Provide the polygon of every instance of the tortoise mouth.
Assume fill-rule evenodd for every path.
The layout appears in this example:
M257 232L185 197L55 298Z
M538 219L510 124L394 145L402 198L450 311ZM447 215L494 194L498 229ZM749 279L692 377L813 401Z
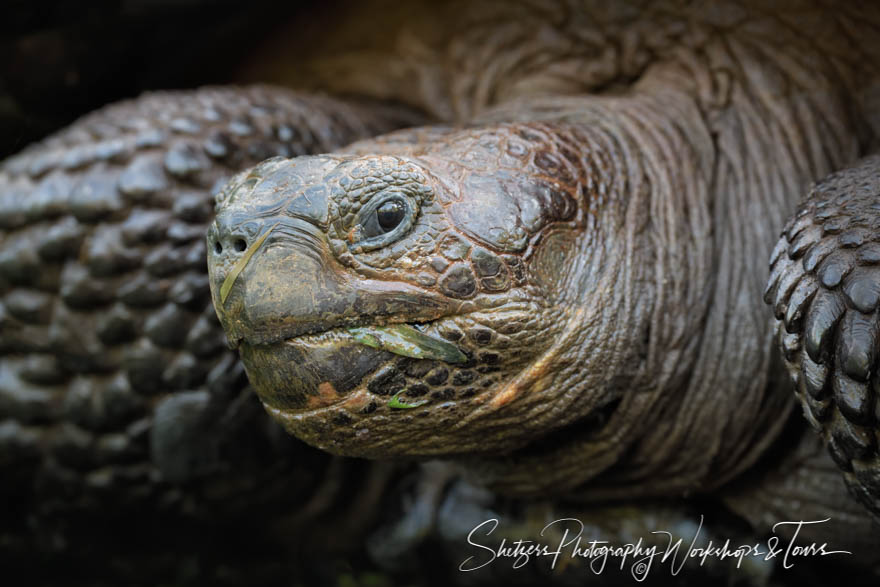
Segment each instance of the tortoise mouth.
M424 332L426 326L454 316L450 315L435 320L398 322L391 320L375 322L353 319L350 324L316 325L309 327L296 329L291 333L280 332L274 337L261 336L253 340L244 335L231 342L236 349L244 343L253 346L270 346L282 343L302 343L319 342L329 334L334 333L350 335L354 341L365 346L416 359L433 359L453 364L466 362L467 358L456 345Z
M366 325L331 329L323 332L342 331L349 333L355 342L371 348L387 351L394 354L415 359L430 359L452 364L459 364L467 362L467 357L456 345L426 333L423 328L426 323L397 322L384 325ZM286 337L285 342L298 341L308 344L308 336ZM316 339L324 332L311 335Z
M253 293L247 291L236 309L225 308L218 313L230 346L235 349L242 344L257 345L273 344L287 340L296 340L336 330L363 329L405 329L418 339L416 327L438 320L465 313L470 309L466 303L456 303L407 284L401 284L396 288L380 281L362 280L350 287L344 295L316 295L317 302L304 308L299 304L277 299L263 299L267 293L256 286Z
M289 413L297 413L344 402L360 384L362 380L392 358L391 354L356 343L344 328L335 328L320 332L283 339L269 343L251 344L246 341L238 348L249 379L257 394L267 407Z
M250 380L264 404L270 408L298 413L329 407L345 401L367 379L396 358L455 366L467 363L469 357L456 345L424 331L428 323L395 323L387 325L364 325L336 327L254 345L244 340L239 349ZM415 407L400 402L396 407Z

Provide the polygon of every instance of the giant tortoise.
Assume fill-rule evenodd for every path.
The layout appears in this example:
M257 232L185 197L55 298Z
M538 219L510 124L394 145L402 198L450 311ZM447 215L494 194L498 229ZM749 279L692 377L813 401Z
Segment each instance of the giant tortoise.
M187 499L179 488L218 463L248 463L248 473L210 486L208 499L264 505L304 475L290 459L254 464L249 457L285 441L254 413L236 427L237 415L250 400L240 365L222 345L221 325L268 414L305 442L336 455L429 462L416 502L436 504L444 486L484 488L507 503L512 517L540 499L580 507L652 509L659 502L715 504L760 537L781 521L827 521L801 528L800 539L849 551L837 561L867 574L880 563L880 468L878 464L876 375L880 273L877 139L880 132L880 11L867 3L829 6L816 2L572 2L419 4L394 10L382 3L351 6L308 51L298 39L278 41L252 74L301 89L297 91L260 86L153 94L99 111L2 164L0 424L9 470L49 487L86 487L105 499ZM424 539L426 522L405 514L394 535L408 545ZM247 458L228 459L242 439L262 442ZM375 505L384 480L354 494Z

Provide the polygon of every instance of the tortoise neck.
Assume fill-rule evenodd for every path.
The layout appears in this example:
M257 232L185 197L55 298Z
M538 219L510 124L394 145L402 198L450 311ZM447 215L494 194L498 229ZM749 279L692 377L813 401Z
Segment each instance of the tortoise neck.
M674 494L710 489L727 482L752 465L779 433L791 407L790 394L773 387L772 320L760 301L769 253L787 215L812 182L859 155L862 148L858 98L836 83L841 71L831 63L810 70L790 63L791 54L752 54L742 37L729 37L701 46L701 52L682 50L676 58L649 68L632 88L617 95L536 99L500 107L485 114L485 121L530 120L605 138L614 161L613 182L571 270L580 313L570 312L581 325L564 361L555 365L555 380L541 387L561 386L566 390L557 413L581 413L617 403L600 433L586 425L579 434L568 434L562 452L577 452L579 458L540 481L548 487L571 487L575 480L590 481L589 492L602 496ZM497 485L524 477L501 472ZM725 70L723 64L736 64L738 71ZM523 467L539 466L525 457Z

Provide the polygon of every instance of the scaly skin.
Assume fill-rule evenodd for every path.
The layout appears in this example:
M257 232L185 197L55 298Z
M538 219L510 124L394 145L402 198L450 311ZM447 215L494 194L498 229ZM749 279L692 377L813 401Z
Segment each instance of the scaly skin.
M814 428L820 431L853 494L876 515L880 517L880 454L878 450L880 399L877 392L880 331L877 310L880 293L880 245L880 157L872 156L826 178L814 186L787 225L771 257L771 274L764 300L773 306L777 321L778 342L796 387L796 393L807 419Z

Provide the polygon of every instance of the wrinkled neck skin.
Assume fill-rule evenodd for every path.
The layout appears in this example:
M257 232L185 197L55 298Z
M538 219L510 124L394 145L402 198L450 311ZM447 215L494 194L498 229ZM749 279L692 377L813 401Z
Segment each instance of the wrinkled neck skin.
M531 273L558 272L558 322L546 351L486 403L478 406L460 424L492 432L507 428L539 440L501 460L476 459L470 464L477 476L505 493L522 494L556 492L602 497L678 494L713 489L750 467L777 436L791 408L790 396L777 378L770 320L760 303L768 253L789 212L811 182L857 157L864 148L866 126L846 82L848 72L788 29L777 45L768 45L766 36L780 27L764 24L755 33L735 31L697 40L706 31L696 26L694 44L649 67L632 87L613 95L523 100L484 113L478 123L504 127L512 121L541 122L553 137L544 148L558 155L573 147L584 171L578 187L586 225L569 250L565 239L543 234L528 263Z

